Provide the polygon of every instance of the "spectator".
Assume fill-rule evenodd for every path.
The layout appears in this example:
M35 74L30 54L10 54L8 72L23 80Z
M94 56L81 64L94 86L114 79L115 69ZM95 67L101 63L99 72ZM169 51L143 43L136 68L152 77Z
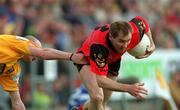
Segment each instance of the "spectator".
M38 110L49 110L52 104L52 99L51 98L46 91L44 83L41 83L37 85L37 91L35 91L33 96L34 102L34 108Z
M61 74L58 79L54 81L53 86L53 97L55 108L62 107L66 107L69 97L69 91L68 76L65 74Z
M32 97L31 84L30 80L31 78L30 74L26 74L24 78L23 76L23 83L20 89L20 92L22 100L25 106L28 108L32 107Z

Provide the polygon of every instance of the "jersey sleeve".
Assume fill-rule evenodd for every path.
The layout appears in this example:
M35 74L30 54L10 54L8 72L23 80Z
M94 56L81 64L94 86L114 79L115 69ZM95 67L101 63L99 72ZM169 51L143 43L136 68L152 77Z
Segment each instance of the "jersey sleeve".
M25 38L17 36L13 39L13 40L10 45L13 50L21 54L28 55L30 55L29 44L29 40Z
M90 51L90 55L89 59L90 61L90 65L91 71L99 75L101 75L106 76L108 72L108 67L107 60L109 53L108 49L104 46L100 44L93 44L92 46L91 44Z
M140 37L138 38L140 42L140 40L141 40L144 34L145 33L149 31L149 25L147 21L142 17L141 16L137 16L135 17L129 22L134 24L132 24L133 26L134 34L135 32L136 36Z
M144 22L142 23L144 23L146 28L145 29L145 33L149 31L150 27L150 26L147 20L141 16L136 16L135 18L140 20Z

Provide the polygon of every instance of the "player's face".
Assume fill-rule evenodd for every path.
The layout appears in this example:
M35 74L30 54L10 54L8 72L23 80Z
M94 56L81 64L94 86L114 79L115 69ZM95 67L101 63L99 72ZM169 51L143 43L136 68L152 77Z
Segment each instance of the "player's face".
M121 36L119 35L118 37L114 38L111 36L110 35L110 40L112 44L118 53L123 52L128 46L131 40L132 36L131 32L129 32L129 34L125 36Z

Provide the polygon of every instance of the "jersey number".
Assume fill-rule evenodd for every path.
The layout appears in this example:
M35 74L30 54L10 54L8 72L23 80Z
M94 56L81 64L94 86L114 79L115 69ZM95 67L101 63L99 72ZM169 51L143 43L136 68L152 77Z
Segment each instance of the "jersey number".
M99 26L95 27L95 30L99 30L97 29L101 28L100 31L103 32L108 30L110 28L106 26L108 25L103 25L105 26Z

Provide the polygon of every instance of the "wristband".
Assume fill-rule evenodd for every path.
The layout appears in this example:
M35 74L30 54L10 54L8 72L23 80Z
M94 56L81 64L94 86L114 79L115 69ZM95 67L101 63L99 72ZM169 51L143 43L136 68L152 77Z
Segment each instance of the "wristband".
M75 53L71 53L70 58L69 57L70 61L72 61L72 57L74 54Z

